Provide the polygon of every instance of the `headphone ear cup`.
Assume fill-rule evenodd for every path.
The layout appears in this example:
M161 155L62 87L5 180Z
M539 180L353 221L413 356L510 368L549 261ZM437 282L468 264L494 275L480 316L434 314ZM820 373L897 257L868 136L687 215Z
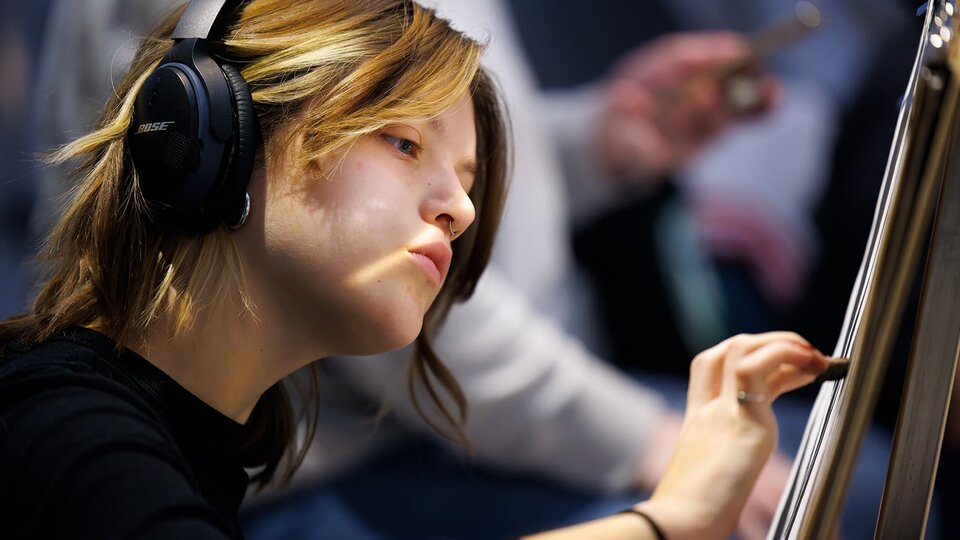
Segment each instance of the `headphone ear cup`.
M253 170L256 148L259 138L259 125L249 88L239 71L231 65L224 63L221 67L233 96L236 126L236 130L229 171L225 182L224 193L226 206L225 221L228 225L239 225L245 216L247 186Z

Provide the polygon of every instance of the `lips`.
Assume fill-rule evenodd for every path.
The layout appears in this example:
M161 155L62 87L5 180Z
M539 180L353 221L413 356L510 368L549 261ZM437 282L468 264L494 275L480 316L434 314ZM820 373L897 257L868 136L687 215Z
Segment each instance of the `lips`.
M441 284L445 278L449 269L452 256L452 250L447 244L441 243L434 243L410 249L409 251L421 266L432 278L437 286Z

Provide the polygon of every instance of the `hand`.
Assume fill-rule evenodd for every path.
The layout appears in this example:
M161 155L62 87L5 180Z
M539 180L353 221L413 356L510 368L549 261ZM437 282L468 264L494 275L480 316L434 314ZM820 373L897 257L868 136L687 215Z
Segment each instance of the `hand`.
M731 32L692 32L666 36L629 54L613 71L607 83L604 108L599 118L594 149L598 165L612 177L637 182L649 182L684 164L735 118L764 111L772 106L778 93L778 85L774 79L759 72L753 60L751 48L744 36ZM748 110L736 107L725 95L734 74L742 90L745 76L755 83L756 100Z
M761 472L756 484L747 500L736 529L736 537L740 540L764 540L774 516L782 493L789 479L793 461L785 454L776 451ZM683 417L673 412L666 412L653 430L652 439L656 443L650 445L638 465L636 487L651 493L671 461L671 452L680 436L683 424Z
M657 521L672 540L715 538L727 538L735 528L741 511L764 465L775 448L777 429L771 404L779 395L809 383L827 367L827 359L800 336L785 331L756 335L742 335L731 338L697 356L692 363L686 413L682 430L672 460L651 499L639 505ZM738 400L738 391L756 400L742 403Z

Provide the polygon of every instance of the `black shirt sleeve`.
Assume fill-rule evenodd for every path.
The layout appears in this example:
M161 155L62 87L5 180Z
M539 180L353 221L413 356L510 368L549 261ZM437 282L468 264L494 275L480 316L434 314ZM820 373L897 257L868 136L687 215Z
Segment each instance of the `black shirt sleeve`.
M97 539L148 538L217 539L236 538L239 533L202 497L187 463L155 414L123 386L109 379L49 366L25 371L6 375L0 385L0 535L4 538L93 538Z

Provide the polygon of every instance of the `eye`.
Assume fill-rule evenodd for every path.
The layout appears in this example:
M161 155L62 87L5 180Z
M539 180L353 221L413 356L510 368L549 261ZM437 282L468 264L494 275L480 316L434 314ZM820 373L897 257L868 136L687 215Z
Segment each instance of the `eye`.
M381 136L387 143L395 147L397 150L405 155L412 157L416 157L420 153L421 148L418 144L408 139L391 135L386 133L382 133Z

